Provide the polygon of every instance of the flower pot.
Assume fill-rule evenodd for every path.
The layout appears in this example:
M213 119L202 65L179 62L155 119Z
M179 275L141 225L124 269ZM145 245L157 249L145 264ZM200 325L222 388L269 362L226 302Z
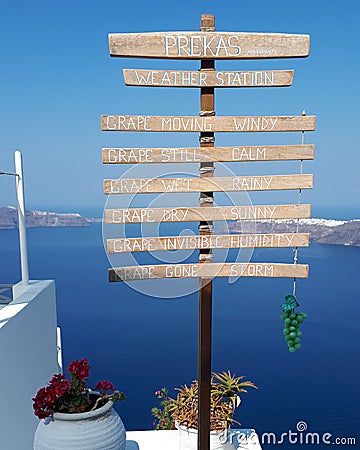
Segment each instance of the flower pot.
M197 450L198 431L197 429L187 428L180 425L175 425L179 431L179 439L180 443L179 446L179 450ZM234 445L227 441L227 435L226 431L221 432L211 431L210 434L210 450L234 450Z
M81 413L68 414L64 413L54 413L52 418L45 419L40 422L35 433L34 442L34 450L125 450L126 434L125 429L121 419L113 407L113 402L109 401L103 406L93 411Z

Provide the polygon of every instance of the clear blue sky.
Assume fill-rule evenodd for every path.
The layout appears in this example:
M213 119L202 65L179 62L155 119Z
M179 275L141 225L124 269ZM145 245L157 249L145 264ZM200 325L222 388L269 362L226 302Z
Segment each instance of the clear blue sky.
M216 68L232 70L295 68L294 84L291 88L225 89L216 92L216 110L218 115L298 115L306 108L307 113L317 115L317 131L306 135L306 142L316 143L316 160L305 165L305 172L315 173L315 189L305 195L305 200L314 204L314 216L327 211L339 211L341 207L352 210L351 215L360 217L359 202L360 195L358 122L359 84L358 76L360 72L358 27L359 5L356 0L337 2L306 0L295 2L281 1L177 1L100 2L76 0L50 1L14 1L2 3L0 16L1 54L0 86L1 98L0 170L13 170L13 149L22 149L25 166L26 198L28 208L76 211L102 211L106 199L102 192L102 178L120 176L125 168L101 166L101 146L197 146L197 137L194 133L173 134L105 133L100 131L100 114L198 115L199 90L124 87L122 76L122 68L158 68L198 69L198 62L109 58L106 35L110 32L185 31L198 30L201 13L215 13L217 31L244 31L306 33L311 35L311 51L309 58L294 60L244 61L218 62ZM14 180L3 176L0 180L0 205L14 204ZM257 142L253 135L223 135L217 139L217 145ZM299 143L300 137L287 133L271 137L271 143ZM276 162L270 173L291 173L293 167ZM250 169L242 166L237 173L249 173Z

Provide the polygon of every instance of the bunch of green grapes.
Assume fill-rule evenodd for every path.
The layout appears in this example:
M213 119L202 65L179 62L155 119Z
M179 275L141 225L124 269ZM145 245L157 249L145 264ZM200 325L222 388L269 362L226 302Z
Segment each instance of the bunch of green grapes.
M283 333L288 346L290 352L294 352L301 348L300 338L303 332L299 331L300 326L306 318L307 316L306 314L300 311L296 312L293 310L291 311L282 313L281 317L284 321L284 326Z

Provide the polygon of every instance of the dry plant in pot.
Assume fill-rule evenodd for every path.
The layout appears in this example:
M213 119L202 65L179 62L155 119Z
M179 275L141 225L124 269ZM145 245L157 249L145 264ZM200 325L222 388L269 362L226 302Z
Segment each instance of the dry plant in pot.
M155 392L155 395L162 400L159 408L156 407L151 410L155 418L154 424L156 429L172 429L177 428L181 431L191 431L196 437L184 436L180 437L180 441L186 441L183 447L192 448L191 440L196 446L197 436L196 438L198 423L198 380L194 380L190 386L185 385L176 389L178 392L176 399L169 398L167 389L164 388ZM248 392L246 388L257 388L252 381L244 380L244 376L235 376L228 371L220 373L213 373L211 380L210 407L210 428L212 435L217 436L213 441L220 442L218 446L215 442L213 448L227 448L225 443L221 443L221 436L224 436L224 432L234 423L239 424L234 418L235 409L240 405L241 401L240 394Z

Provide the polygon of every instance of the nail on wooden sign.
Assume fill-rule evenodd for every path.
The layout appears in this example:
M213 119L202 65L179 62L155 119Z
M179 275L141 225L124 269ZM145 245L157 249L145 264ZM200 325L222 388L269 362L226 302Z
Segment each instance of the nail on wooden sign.
M310 49L310 35L299 34L227 32L152 32L148 33L120 33L108 34L110 55L114 57L128 57L174 59L260 59L277 58L308 57Z

